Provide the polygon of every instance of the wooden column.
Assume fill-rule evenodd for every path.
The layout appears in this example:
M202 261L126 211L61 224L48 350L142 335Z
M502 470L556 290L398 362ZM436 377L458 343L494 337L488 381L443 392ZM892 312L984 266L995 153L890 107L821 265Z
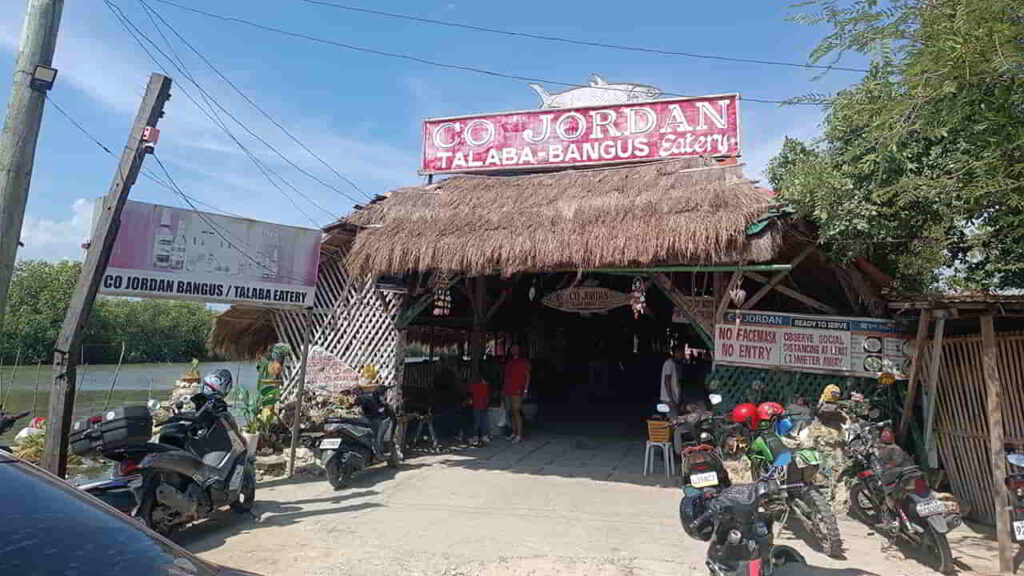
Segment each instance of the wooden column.
M1002 407L1002 390L998 368L998 353L994 330L993 315L987 314L980 318L983 353L982 358L984 379L986 384L986 404L988 419L990 458L992 477L992 488L996 518L996 529L999 548L999 572L1005 574L1013 573L1014 544L1011 540L1008 493L1005 485L1006 469Z
M480 375L483 352L483 329L487 314L486 307L486 277L480 276L471 279L472 283L471 291L473 320L470 336L470 343L469 350L470 360L469 383L475 382Z
M931 349L928 377L924 389L928 392L924 397L925 402L924 417L924 444L928 467L935 470L938 466L938 460L936 443L934 431L936 400L938 392L938 379L941 366L942 346L946 316L946 311L934 311L935 325Z
M907 395L904 401L897 437L900 444L905 444L906 435L914 415L913 411L920 371L921 355L925 338L927 337L930 315L929 310L921 310L916 337L914 343L908 386Z
M303 399L305 388L306 370L311 342L313 316L312 307L304 312L304 329L298 378L298 387L295 402L295 411L292 424L290 450L286 476L291 477L294 471L295 456L300 433L302 414Z

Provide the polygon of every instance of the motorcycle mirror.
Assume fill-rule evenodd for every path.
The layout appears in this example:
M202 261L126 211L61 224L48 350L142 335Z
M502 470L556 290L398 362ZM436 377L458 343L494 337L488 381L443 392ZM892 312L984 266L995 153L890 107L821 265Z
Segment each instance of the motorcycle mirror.
M667 404L663 403L659 403L656 407L657 412L663 414L667 414L670 412L670 408Z
M792 455L788 452L783 452L774 460L773 466L780 468L784 468L788 466L792 460Z
M721 403L723 399L721 395L719 394L710 394L708 397L710 402L712 405L716 405Z
M147 403L148 408L152 411L154 411L160 409L161 405L160 401L155 399L150 399Z
M1019 467L1024 467L1024 455L1020 454L1007 454L1007 460L1011 465Z

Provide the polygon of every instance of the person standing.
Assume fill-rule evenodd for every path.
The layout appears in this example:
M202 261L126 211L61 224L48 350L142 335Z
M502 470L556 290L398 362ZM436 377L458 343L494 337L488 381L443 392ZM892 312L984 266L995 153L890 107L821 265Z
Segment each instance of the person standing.
M512 430L511 442L522 442L523 434L523 418L522 409L523 399L529 389L531 366L530 360L521 357L519 346L513 346L511 350L512 358L507 361L504 368L503 389L503 395Z
M660 401L668 405L670 410L669 414L673 417L678 416L680 412L681 395L680 382L680 364L684 358L685 351L682 344L675 344L671 350L672 356L665 360L661 369L660 386Z
M470 443L487 445L490 441L488 419L488 415L490 392L490 386L487 380L481 376L474 382L470 386L470 396L473 415L473 424Z

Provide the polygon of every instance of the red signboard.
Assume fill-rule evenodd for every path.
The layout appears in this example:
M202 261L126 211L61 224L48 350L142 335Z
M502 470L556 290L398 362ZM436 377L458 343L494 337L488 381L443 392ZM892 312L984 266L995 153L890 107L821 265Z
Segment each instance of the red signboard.
M423 153L420 172L428 174L520 170L562 166L595 165L691 156L736 156L740 154L739 135L738 94L671 99L610 105L540 110L425 120L423 126Z

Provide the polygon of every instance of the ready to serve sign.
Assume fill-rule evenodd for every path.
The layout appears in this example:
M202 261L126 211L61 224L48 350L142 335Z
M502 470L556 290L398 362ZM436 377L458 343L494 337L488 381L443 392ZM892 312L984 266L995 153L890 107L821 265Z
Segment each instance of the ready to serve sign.
M624 104L541 110L426 120L423 125L422 173L445 173L517 170L544 167L603 164L701 155L716 156L739 156L738 94L727 95L659 100Z
M724 322L715 326L715 362L719 364L775 368L816 372L840 372L849 375L873 376L880 372L890 370L898 374L905 373L908 367L908 335L904 333L903 326L892 321L879 319L824 317L745 311L728 313Z

